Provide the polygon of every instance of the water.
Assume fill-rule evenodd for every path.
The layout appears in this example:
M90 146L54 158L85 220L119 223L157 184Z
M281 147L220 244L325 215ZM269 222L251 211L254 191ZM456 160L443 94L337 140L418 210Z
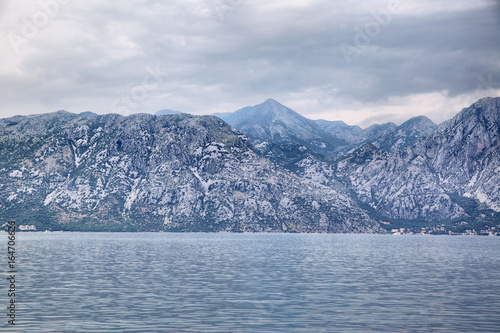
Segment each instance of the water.
M14 331L29 332L426 332L500 332L500 237L344 235L288 234L186 234L150 233L18 233L17 325ZM6 315L0 324L0 331L8 329ZM2 291L1 306L7 305L6 293Z

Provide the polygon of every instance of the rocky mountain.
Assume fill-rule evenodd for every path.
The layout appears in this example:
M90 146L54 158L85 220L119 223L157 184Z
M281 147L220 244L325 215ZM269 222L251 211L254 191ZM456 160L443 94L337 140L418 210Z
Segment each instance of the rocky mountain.
M418 116L410 119L399 126L394 126L382 131L382 133L368 136L366 141L383 150L389 152L395 152L414 145L422 137L432 134L438 126L425 116Z
M348 197L352 197L352 192L335 176L335 164L329 159L324 156L310 151L307 147L292 143L274 144L266 141L255 146L260 155L293 172L304 181L311 184L327 186Z
M479 219L493 218L500 221L500 173L500 98L484 98L462 111L452 119L442 124L434 131L430 123L430 134L419 139L413 146L392 152L388 152L372 144L368 144L336 162L336 176L355 192L357 199L380 218L390 219L432 221L452 221L463 223Z
M413 145L422 136L431 133L437 126L425 117L417 117L406 122L400 126L390 123L373 125L363 130L358 126L350 126L341 121L311 120L306 118L294 111L272 99L268 99L263 103L241 109L233 113L221 113L216 115L247 136L255 146L266 142L273 146L275 155L285 155L291 144L305 147L311 152L328 157L335 157L357 148L367 143L371 143L387 151L392 151ZM277 153L277 149L283 145L285 152Z
M328 156L335 155L339 148L350 144L342 139L322 130L319 125L272 99L269 99L260 104L243 108L233 113L225 114L218 114L219 117L247 136L254 145L264 142L268 142L274 144L285 144L292 143L307 147L311 151Z
M184 114L161 116L139 114L126 117L114 114L102 115L78 115L64 112L50 114L0 119L0 187L4 195L0 197L0 216L2 220L15 219L21 224L34 224L38 229L93 230L217 231L340 232L380 232L380 227L350 197L324 185L308 181L260 156L245 136L231 128L228 124L213 116L195 116Z
M452 119L442 124L434 133L418 143L414 149L416 154L425 158L429 163L430 167L438 173L440 184L449 192L455 192L466 197L474 198L485 204L496 211L500 211L500 98L484 98L465 109Z
M365 131L361 127L357 126L352 126L348 125L342 121L330 121L319 119L314 121L319 127L322 131L333 134L338 138L343 140L349 144L358 144L366 139Z
M217 117L182 114L164 115L137 114L126 117L114 114L98 115L88 112L76 115L63 111L50 114L0 119L0 189L4 195L0 197L0 216L1 220L16 219L21 224L35 224L38 229L93 230L325 232L384 232L379 225L390 228L404 226L449 226L462 230L491 226L500 227L500 98L484 98L437 127L425 117L413 118L399 126L390 123L363 129L340 122L310 121L273 100L226 115L228 122L248 133L249 138Z
M386 133L395 131L397 127L394 123L379 124L375 124L365 129L362 129L358 126L350 126L341 121L327 121L322 119L313 121L324 131L344 140L349 144L341 150L343 152L348 149L356 148L361 144L376 140Z
M81 112L80 115L87 116L95 115L97 114L90 111L83 111L85 112Z
M359 126L351 126L339 121L333 121L317 120L315 121L320 127L324 131L328 132L337 137L346 140L350 145L343 149L344 152L353 148L358 148L364 144L371 143L377 147L385 151L392 152L414 145L420 137L431 134L438 126L425 116L411 118L411 119L398 126L393 123L380 124L376 124L362 130Z
M332 122L321 120L314 121L325 132L331 132L349 143L345 154L340 153L333 160L304 146L302 141L279 143L266 141L255 145L260 154L292 171L306 182L327 186L344 195L352 197L374 218L380 221L392 221L395 226L405 222L415 225L462 223L465 229L469 223L500 221L500 207L498 201L500 190L498 144L498 98L481 100L464 110L451 120L438 126L425 117L415 117L398 126L391 123L373 126L363 129L340 122Z

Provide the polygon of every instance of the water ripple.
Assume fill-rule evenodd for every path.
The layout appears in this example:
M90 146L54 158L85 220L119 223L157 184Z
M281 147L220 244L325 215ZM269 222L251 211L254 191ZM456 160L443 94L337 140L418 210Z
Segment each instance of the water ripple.
M498 332L500 325L500 290L497 285L500 280L500 238L354 235L231 234L78 233L25 233L19 235L18 322L17 331L28 332L385 332Z

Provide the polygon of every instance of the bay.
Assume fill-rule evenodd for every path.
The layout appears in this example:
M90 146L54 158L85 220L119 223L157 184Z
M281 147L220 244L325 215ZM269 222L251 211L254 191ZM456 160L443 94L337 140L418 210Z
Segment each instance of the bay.
M24 332L494 332L500 331L500 237L280 234L131 233L17 233L17 306L15 331ZM7 320L5 315L0 327L5 328ZM2 295L2 304L7 305L6 295Z

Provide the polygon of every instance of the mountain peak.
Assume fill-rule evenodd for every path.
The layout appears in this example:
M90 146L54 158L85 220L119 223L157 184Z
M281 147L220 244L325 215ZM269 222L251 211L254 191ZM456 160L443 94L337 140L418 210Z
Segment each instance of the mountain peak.
M274 121L278 121L286 123L293 122L301 122L308 121L306 118L296 112L273 99L270 98L262 103L253 106L249 106L238 110L233 113L225 115L221 113L217 115L233 126L238 127L239 124L251 122L263 125Z
M267 100L260 104L268 104L275 105L279 105L283 106L282 104L275 100L271 98L268 98Z
M271 112L275 113L279 112L283 112L286 114L291 114L303 117L296 112L286 106L271 98L270 98L268 99L262 103L253 106L253 110L260 113L266 113ZM245 108L241 110L244 110L248 108Z
M472 105L470 106L472 107L481 108L486 112L492 112L497 113L498 109L500 106L500 97L496 97L494 98L490 97L486 97L481 99L480 99Z
M406 121L398 127L401 128L412 128L416 127L423 128L436 128L437 126L434 122L425 116L416 116Z
M495 127L500 127L500 112L498 111L500 108L500 97L493 98L489 97L486 97L479 100L474 103L469 107L465 108L453 118L449 122L457 124L465 122L474 122L478 121L483 124L489 123L488 127L494 124Z
M491 101L492 100L499 99L499 97L494 98L490 97L486 97L482 98L477 101L473 104L480 103L480 104L484 103L487 103Z

